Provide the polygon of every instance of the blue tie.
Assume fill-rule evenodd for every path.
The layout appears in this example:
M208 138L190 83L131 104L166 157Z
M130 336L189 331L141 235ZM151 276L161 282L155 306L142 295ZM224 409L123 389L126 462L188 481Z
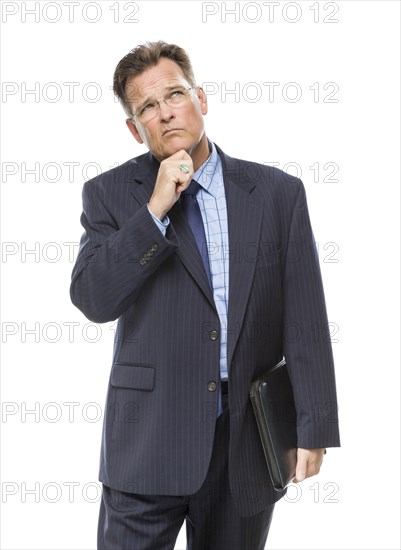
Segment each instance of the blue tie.
M185 217L191 229L197 244L211 288L213 288L209 262L206 237L203 222L199 205L196 196L201 187L199 183L194 180L193 179L187 189L181 193L181 203Z
M201 187L199 183L194 180L193 179L187 189L181 193L180 202L186 219L190 227L198 247L211 288L213 289L207 246L206 236L200 209L196 196ZM219 382L218 389L219 393L218 400L218 412L217 416L220 416L223 411L222 404L221 384Z

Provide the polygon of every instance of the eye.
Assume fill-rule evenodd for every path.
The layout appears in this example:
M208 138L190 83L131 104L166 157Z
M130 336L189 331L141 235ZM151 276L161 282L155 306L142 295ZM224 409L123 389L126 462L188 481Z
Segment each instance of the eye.
M139 110L141 114L147 111L152 109L153 107L154 109L155 104L153 103L149 103L147 104Z
M183 95L183 91L181 90L175 90L171 92L170 97L177 97L181 95Z

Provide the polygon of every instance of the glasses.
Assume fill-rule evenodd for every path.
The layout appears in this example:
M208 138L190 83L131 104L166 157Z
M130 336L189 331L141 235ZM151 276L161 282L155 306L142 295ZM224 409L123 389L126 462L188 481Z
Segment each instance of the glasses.
M138 119L142 123L146 123L156 117L160 108L160 103L164 102L168 106L174 108L180 108L186 105L190 101L189 92L197 88L193 87L187 88L175 88L167 94L159 101L148 101L145 105L140 107L131 117L132 120Z

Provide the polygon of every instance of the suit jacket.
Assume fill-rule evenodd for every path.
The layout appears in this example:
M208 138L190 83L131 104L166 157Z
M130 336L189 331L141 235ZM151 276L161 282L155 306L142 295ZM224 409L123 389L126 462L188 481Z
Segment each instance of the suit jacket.
M149 214L147 204L153 190L159 164L149 152L92 179L84 184L81 222L85 230L72 276L70 292L73 303L92 321L100 323L118 320L104 421L99 478L104 484L123 491L159 495L188 495L197 492L205 479L211 457L217 412L220 353L219 333L221 329L213 297L196 243L178 202L169 211L170 224L164 237ZM229 290L227 355L230 422L229 472L231 493L243 517L258 513L284 494L274 491L267 468L249 396L250 383L285 356L293 384L297 413L298 447L310 448L339 446L335 377L321 275L302 182L278 169L229 157L216 146L222 161L227 205L229 240Z

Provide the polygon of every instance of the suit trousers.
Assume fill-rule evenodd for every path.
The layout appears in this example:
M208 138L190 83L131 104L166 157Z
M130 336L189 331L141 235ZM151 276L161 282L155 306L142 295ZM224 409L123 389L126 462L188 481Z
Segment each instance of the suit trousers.
M206 479L199 490L192 495L174 496L143 495L118 491L103 485L98 528L98 550L173 550L184 519L186 520L187 550L264 550L275 504L256 515L244 518L239 515L231 495L228 476L229 422L228 396L223 394L223 413L217 419L212 455Z

